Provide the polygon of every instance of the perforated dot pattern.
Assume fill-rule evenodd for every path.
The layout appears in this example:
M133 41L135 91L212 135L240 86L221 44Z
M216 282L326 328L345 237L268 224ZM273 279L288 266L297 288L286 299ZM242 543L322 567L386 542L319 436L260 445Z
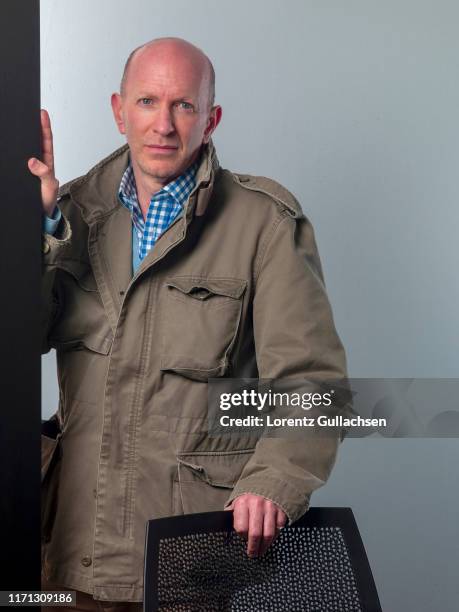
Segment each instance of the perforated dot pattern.
M246 543L234 532L221 532L197 534L160 540L159 561L158 593L161 612L362 612L353 570L341 529L337 527L296 527L282 531L278 538L263 557L251 559L246 556Z

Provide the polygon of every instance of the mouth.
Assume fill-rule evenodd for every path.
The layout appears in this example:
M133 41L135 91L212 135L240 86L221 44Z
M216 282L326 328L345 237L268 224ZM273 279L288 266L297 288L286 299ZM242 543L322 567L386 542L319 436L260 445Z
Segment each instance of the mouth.
M165 145L154 144L150 145L145 145L145 147L149 150L153 152L160 153L170 153L175 151L179 148L178 147L173 145Z

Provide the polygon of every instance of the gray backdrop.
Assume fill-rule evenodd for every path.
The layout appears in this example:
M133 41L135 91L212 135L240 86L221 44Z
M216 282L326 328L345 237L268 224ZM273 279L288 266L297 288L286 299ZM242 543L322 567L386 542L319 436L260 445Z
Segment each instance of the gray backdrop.
M458 25L459 5L449 0L317 1L308 0L232 2L169 0L108 0L69 2L42 0L42 105L50 111L54 129L57 174L62 183L85 172L91 165L123 143L110 114L109 95L117 89L124 61L132 48L156 36L179 35L202 47L214 61L217 77L217 100L224 108L223 120L214 138L222 165L237 171L270 176L287 186L298 198L314 225L337 325L347 351L351 377L458 377L459 301L457 230L459 224L457 171L459 160L457 141L459 97ZM385 611L404 612L410 607L421 612L458 610L457 569L459 565L458 490L459 441L370 439L345 441L330 482L314 496L313 505L352 506L359 524ZM43 359L43 415L51 414L57 407L54 355Z

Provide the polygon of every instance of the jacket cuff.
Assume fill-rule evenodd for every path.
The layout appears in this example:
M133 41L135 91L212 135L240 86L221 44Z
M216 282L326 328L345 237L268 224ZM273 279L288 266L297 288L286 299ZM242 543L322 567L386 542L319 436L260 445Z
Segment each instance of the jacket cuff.
M309 508L310 494L299 491L286 482L278 479L262 477L258 475L245 478L237 482L229 498L225 504L225 508L230 505L233 500L244 494L252 494L259 495L271 501L281 508L286 515L290 524L299 519Z
M62 214L58 206L55 206L54 210L51 216L43 215L43 232L52 235L56 233L59 223L62 217Z
M42 236L42 251L45 257L44 258L46 264L53 264L57 255L64 249L70 246L72 233L69 221L67 219L63 214L61 214L59 226L55 231L54 235L45 232Z

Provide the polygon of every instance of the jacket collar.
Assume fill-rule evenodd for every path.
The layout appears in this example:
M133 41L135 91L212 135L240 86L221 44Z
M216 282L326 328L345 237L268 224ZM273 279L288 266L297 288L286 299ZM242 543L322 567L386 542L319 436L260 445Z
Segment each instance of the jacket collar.
M63 195L68 190L73 200L80 209L85 222L89 225L110 214L121 205L118 199L118 193L120 182L129 160L129 145L124 145L94 166L86 175L68 184L68 189L64 187L59 194ZM214 145L211 140L204 148L202 154L196 177L196 186L189 198L185 208L185 215L188 222L194 214L199 216L204 214L211 195L215 176L219 168L219 164Z

